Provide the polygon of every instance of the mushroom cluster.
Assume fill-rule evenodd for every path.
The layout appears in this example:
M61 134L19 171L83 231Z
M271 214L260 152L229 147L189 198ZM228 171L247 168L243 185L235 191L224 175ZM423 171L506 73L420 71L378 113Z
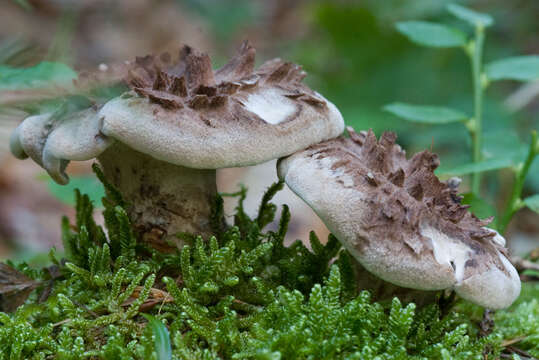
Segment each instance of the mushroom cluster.
M453 289L462 297L480 305L493 309L508 307L520 293L520 280L518 274L507 258L504 239L496 232L487 228L488 221L480 220L467 210L468 206L462 205L453 180L451 186L440 181L433 172L439 163L437 156L427 151L420 152L408 160L403 150L395 143L396 135L387 131L378 140L372 131L356 133L348 127L349 138L342 137L318 144L279 161L278 174L297 195L307 202L362 266L385 281L404 287L423 290Z
M305 74L298 65L276 59L268 61L255 70L255 49L245 42L233 59L214 72L208 55L185 45L175 60L169 54L141 57L129 65L124 79L131 90L103 104L61 116L53 112L26 118L12 135L10 144L13 154L19 158L29 157L46 169L52 178L62 185L70 181L64 171L69 161L97 158L107 179L119 189L128 202L128 213L141 239L162 250L170 250L170 240L177 247L183 246L178 233L209 235L212 204L216 194L215 170L221 168L253 165L278 158L278 175L297 194L309 204L361 265L371 273L388 282L402 287L423 290L453 289L463 298L492 309L508 307L520 293L520 278L507 258L504 239L467 210L457 193L458 181L441 182L434 174L439 158L427 150L407 159L392 133L384 133L378 141L372 131L357 133L348 128L349 138L339 137L344 129L343 117L334 105L302 83Z

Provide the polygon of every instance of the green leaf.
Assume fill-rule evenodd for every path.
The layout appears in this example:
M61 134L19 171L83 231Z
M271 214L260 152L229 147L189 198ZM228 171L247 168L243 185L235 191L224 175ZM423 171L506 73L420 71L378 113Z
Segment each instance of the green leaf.
M436 175L464 175L478 172L482 172L495 170L512 167L515 163L514 159L510 157L507 158L497 158L485 160L475 163L470 163L457 166L453 168L447 169L443 169L441 168L436 171Z
M67 65L61 63L49 62L42 62L35 66L26 68L17 68L0 64L0 90L16 90L48 87L56 85L67 85L71 84L72 80L77 78L77 73Z
M478 12L456 4L450 4L446 7L450 13L456 17L471 24L475 26L479 26L486 27L491 26L494 22L492 17L490 15Z
M74 205L75 201L73 193L75 189L79 189L83 193L87 194L92 202L95 204L101 204L101 200L105 195L104 187L98 179L94 176L84 175L86 176L77 176L71 177L68 185L59 185L47 177L47 185L52 195L62 202L70 205Z
M420 45L432 47L440 47L442 48L464 46L466 43L466 37L464 33L457 29L444 25L429 22L419 21L407 21L405 22L398 22L396 26L397 30L414 42Z
M151 329L154 337L155 350L157 355L157 360L172 360L172 354L170 338L169 332L165 325L159 320L153 316L146 314L141 314L149 321L148 325Z
M503 129L488 131L483 134L483 142L482 151L484 158L488 159L504 157L504 158L511 157L516 160L524 159L528 152L529 145L522 143L516 132L512 129L503 128Z
M475 214L478 218L483 219L493 216L496 217L497 213L495 207L490 204L483 199L477 196L472 193L460 194L463 196L462 203L465 204L470 205L470 211ZM495 228L496 226L495 220L488 226Z
M24 9L24 10L29 11L33 10L33 6L30 4L29 0L14 0L15 2L16 3Z
M433 124L443 124L467 120L468 116L462 112L450 108L434 106L429 106L415 105L403 103L393 103L385 106L383 109L397 116L409 121Z
M539 194L538 194L531 196L524 199L524 204L530 209L535 212L539 214Z
M486 65L485 69L488 80L509 80L530 81L539 79L539 55L529 55L527 56L519 56L498 60L490 63Z

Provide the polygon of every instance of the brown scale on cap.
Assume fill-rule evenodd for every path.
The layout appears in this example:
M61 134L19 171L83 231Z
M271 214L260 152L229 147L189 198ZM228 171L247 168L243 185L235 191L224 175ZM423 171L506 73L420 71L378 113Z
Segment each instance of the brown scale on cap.
M268 61L255 71L255 49L246 41L242 45L236 55L224 66L216 71L212 69L209 56L188 46L182 47L176 60L172 61L170 54L165 53L160 56L148 55L144 57L138 57L130 70L126 79L130 87L139 95L147 98L152 102L158 104L167 109L180 109L186 107L194 109L217 108L225 105L230 97L239 91L252 92L257 86L271 85L278 86L290 93L285 96L297 99L314 106L324 106L327 104L315 96L312 90L300 84L306 74L298 65L276 59Z
M402 239L417 255L431 246L424 236L418 236L421 225L427 224L466 243L479 255L485 251L506 250L491 240L495 236L495 232L485 228L491 219L480 220L468 210L469 206L461 204L461 199L455 187L450 187L445 183L440 181L434 173L439 164L438 156L428 151L419 152L407 160L404 152L396 142L396 134L389 132L383 133L378 141L372 131L356 133L353 129L348 128L349 138L340 137L312 147L311 156L318 161L326 157L339 158L330 168L335 171L342 170L342 174L352 176L353 184L347 184L360 189L373 201L370 214L363 222L363 227L369 231L373 238L393 238ZM504 269L500 261L494 258L499 268ZM470 262L467 266L475 265Z

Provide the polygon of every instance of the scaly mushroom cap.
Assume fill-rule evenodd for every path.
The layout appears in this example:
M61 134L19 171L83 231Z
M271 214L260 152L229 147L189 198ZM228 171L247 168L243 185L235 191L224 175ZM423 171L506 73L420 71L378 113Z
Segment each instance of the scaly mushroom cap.
M278 165L279 175L295 193L308 203L357 260L368 270L384 280L400 286L424 290L438 290L452 288L462 297L480 305L494 309L508 307L520 293L520 280L518 274L507 258L503 237L485 227L490 220L480 220L467 210L468 206L462 205L455 187L439 181L433 170L439 165L438 156L427 151L420 152L408 160L403 150L395 142L395 134L386 132L377 140L372 131L356 133L349 127L350 138L342 137L316 145L281 160Z
M336 107L320 95L301 83L306 74L298 65L276 59L270 60L254 71L255 49L245 42L232 60L220 69L214 72L207 54L200 53L188 46L183 47L176 62L167 53L158 58L151 56L137 59L135 67L129 72L129 83L134 92L109 101L98 113L103 120L103 133L124 143L134 149L164 161L183 166L205 169L251 165L288 155L315 143L335 137L342 133L344 126L342 117Z
M341 115L334 105L301 83L306 74L298 65L276 59L267 62L254 72L255 49L245 42L235 57L219 70L213 72L208 55L200 53L187 46L183 47L177 60L172 62L170 55L146 56L120 68L116 73L126 73L126 81L133 90L108 102L99 110L97 106L59 117L51 113L28 117L13 133L10 140L11 151L18 158L30 157L46 169L55 181L64 185L69 180L64 170L70 160L89 160L101 154L115 139L157 159L181 166L203 169L251 165L288 155L312 144L338 136L343 131L344 123Z

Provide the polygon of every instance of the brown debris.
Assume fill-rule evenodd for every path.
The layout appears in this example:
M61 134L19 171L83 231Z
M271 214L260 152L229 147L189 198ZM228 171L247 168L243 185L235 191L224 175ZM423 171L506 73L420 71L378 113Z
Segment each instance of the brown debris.
M494 312L488 309L484 309L483 317L479 324L479 336L481 337L485 337L489 335L493 332L495 324L494 320L492 316Z
M514 265L520 275L521 281L531 282L532 281L536 282L539 281L539 276L532 274L534 273L528 274L524 274L528 270L539 271L539 263L516 256L512 256L511 261ZM534 259L532 251L531 259Z
M27 300L31 293L40 283L31 279L19 271L5 264L0 263L0 311L13 312Z
M155 288L151 288L148 298L144 302L138 310L143 312L151 309L157 305L160 304L170 303L174 301L173 297L168 293L162 290ZM140 295L143 290L143 286L137 286L132 294L121 306L125 307L129 306L135 302L140 296Z

